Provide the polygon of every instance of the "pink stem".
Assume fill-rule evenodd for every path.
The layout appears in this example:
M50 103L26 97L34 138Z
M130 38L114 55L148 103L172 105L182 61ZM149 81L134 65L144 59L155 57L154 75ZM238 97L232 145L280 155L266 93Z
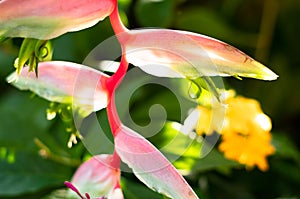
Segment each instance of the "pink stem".
M114 136L116 136L118 131L121 126L121 121L119 117L116 109L114 96L115 92L116 89L125 75L128 68L128 63L125 57L126 56L122 56L119 68L113 76L107 80L107 89L109 93L109 100L107 108L107 112L109 121L113 135Z
M121 33L128 32L128 29L125 27L120 18L118 10L118 4L117 0L115 0L115 7L113 11L110 15L109 18L110 16L110 21L113 29L116 35L120 34Z
M118 4L117 0L115 0L115 7L113 11L109 17L114 31L120 43L122 49L122 53L121 62L119 67L115 74L110 77L107 81L106 85L109 92L109 98L112 98L113 94L115 90L126 73L126 72L128 68L128 63L124 55L125 54L124 45L123 39L125 38L124 35L128 35L129 30L124 26L120 18L118 10Z
M115 90L126 73L126 72L128 68L128 63L124 55L125 54L124 45L124 35L127 36L129 31L123 24L120 18L118 10L118 4L117 0L115 0L115 7L113 11L109 17L110 17L111 24L116 35L120 43L122 49L122 53L121 62L119 67L115 74L110 77L107 81L107 85L106 85L109 92L109 96L111 99Z
M118 70L108 79L107 79L106 83L106 87L109 93L108 94L110 98L112 98L115 91L118 86L125 75L127 71L129 63L128 65L128 63L125 56L123 55L122 55L120 64Z
M113 75L108 79L107 80L106 85L108 92L108 98L109 100L107 108L107 113L113 136L115 137L119 131L121 127L121 121L119 117L116 109L114 96L115 92L116 89L125 75L127 71L129 65L124 54L124 46L123 39L123 35L127 33L128 29L124 26L120 18L118 11L118 4L117 0L115 0L115 6L114 10L110 16L110 20L114 31L121 45L122 51L122 55L120 65L118 69L114 75ZM117 151L114 151L112 163L113 168L119 168L120 166L120 158L116 152Z

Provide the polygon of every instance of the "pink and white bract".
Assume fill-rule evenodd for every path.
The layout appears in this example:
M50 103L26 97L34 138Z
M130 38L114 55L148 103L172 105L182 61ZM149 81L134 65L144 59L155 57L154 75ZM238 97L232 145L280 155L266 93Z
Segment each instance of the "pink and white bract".
M152 75L163 77L178 77L189 78L191 79L203 76L234 76L247 77L265 80L273 80L278 77L276 74L266 67L232 46L223 42L203 35L185 31L162 29L141 29L139 30L131 30L121 37L125 50L128 62L139 67L146 72Z
M67 32L78 31L90 27L111 14L115 6L115 0L87 0L89 1L71 0L66 1L58 0L45 0L41 1L31 0L2 0L0 3L0 36L9 37L17 37L32 38L44 40L55 38Z
M97 111L106 107L108 102L107 90L105 84L109 76L96 70L86 66L74 63L61 61L51 61L47 62L41 62L39 65L39 74L38 79L34 73L30 72L25 68L19 76L16 72L11 75L6 79L21 90L29 90L50 101L62 103L72 103L75 108L79 108L82 114L86 116L92 112Z
M152 189L169 197L174 198L180 198L197 199L197 196L182 176L168 160L164 157L162 153L143 137L139 134L128 128L122 125L115 137L115 147L117 152L121 158L133 171L136 176L145 184Z

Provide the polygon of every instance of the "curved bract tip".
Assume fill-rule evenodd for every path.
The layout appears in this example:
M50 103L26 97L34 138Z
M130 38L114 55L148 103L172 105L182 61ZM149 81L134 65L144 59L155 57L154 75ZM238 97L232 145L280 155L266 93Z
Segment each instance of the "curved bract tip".
M278 77L276 74L266 67L239 50L232 46L223 42L203 35L185 31L162 29L141 29L130 31L125 42L126 57L129 63L139 67L149 74L161 77L179 77L192 79L202 76L236 76L254 78L265 80L273 80Z

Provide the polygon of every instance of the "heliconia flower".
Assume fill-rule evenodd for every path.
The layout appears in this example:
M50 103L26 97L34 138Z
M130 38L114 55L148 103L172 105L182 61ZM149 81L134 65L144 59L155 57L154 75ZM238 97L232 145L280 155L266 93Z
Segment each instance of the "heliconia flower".
M0 36L7 37L17 37L32 38L46 40L57 37L67 32L78 31L92 26L109 15L110 15L116 5L116 0L90 0L86 1L74 0L63 1L59 0L45 0L41 1L31 0L2 0L0 3Z
M39 76L37 79L34 73L30 73L24 69L17 80L14 72L7 80L14 79L13 84L21 89L27 89L32 91L42 97L52 101L63 102L70 102L73 98L73 104L87 112L95 111L110 104L114 104L110 98L115 93L109 89L116 89L113 87L105 88L109 85L108 76L100 72L82 65L66 62L52 61L50 62L41 62L39 65ZM167 159L147 140L132 130L127 128L120 122L109 121L114 135L116 151L122 161L129 165L133 170L136 176L149 187L161 193L174 198L198 198L191 188L181 175ZM108 197L115 198L121 198L122 194L120 187L116 186L108 195ZM114 117L118 118L115 105L106 107L110 118ZM80 190L81 184L74 183L74 186L78 188L81 193L87 192L88 194L92 193L86 189ZM83 179L82 177L78 178L76 174L71 182L77 182ZM116 85L115 82L110 82L111 84ZM108 157L104 161L109 162ZM104 185L101 182L99 186ZM82 168L86 168L84 165ZM84 169L80 169L82 172Z
M75 107L79 108L84 117L94 111L97 111L107 106L108 97L107 94L107 90L105 86L105 81L110 77L105 74L86 66L74 63L61 61L50 61L48 62L40 62L38 66L39 68L39 75L38 77L33 73L26 70L22 70L21 74L17 76L16 71L7 78L8 81L21 90L29 90L50 101L62 103L72 103Z
M69 190L68 196L76 196L76 194L83 198L83 192L87 197L87 195L91 198L98 198L119 199L123 199L123 195L122 191L120 187L120 175L121 173L119 168L115 168L114 161L114 155L101 154L101 155L94 156L90 159L82 164L77 170L72 178L70 183L71 187L67 181L66 185L74 191ZM76 190L73 189L76 188Z
M30 90L48 100L63 103L71 103L82 110L85 116L94 111L107 107L108 118L114 138L115 150L115 155L102 155L96 156L86 162L79 167L71 181L65 184L83 199L97 198L122 199L123 195L120 186L120 169L115 163L121 160L127 164L138 178L150 188L171 198L180 198L197 199L198 197L182 176L169 161L165 158L161 152L142 136L123 125L118 116L113 97L116 89L126 73L128 66L128 62L140 67L145 71L153 75L167 77L173 77L196 78L202 76L239 76L270 80L276 79L277 75L267 68L235 48L220 41L202 35L181 31L154 29L129 31L122 24L118 15L116 0L80 1L61 2L57 0L47 0L39 2L31 0L27 1L15 0L2 0L0 4L0 37L27 37L41 39L50 39L70 31L74 31L89 27L109 15L114 29L122 48L122 56L120 66L114 75L110 77L98 71L85 66L68 62L43 62L39 64L38 79L33 73L29 73L23 70L19 76L15 73L8 77L8 81L12 83L21 90Z
M129 63L139 67L146 72L153 75L163 77L183 77L192 79L202 76L235 76L255 78L265 80L273 80L277 78L276 74L266 67L253 59L239 50L221 41L202 35L184 31L161 29L141 29L139 30L132 30L120 35L120 42L125 49L126 57Z

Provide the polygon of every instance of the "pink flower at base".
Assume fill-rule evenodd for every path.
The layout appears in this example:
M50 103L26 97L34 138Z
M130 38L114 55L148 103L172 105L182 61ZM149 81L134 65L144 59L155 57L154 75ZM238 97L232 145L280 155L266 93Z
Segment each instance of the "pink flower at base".
M87 161L82 164L77 170L74 175L71 181L72 186L78 190L76 191L66 183L67 186L73 190L68 192L68 194L70 197L78 195L84 193L87 197L87 195L93 198L98 198L119 199L123 199L123 195L122 191L120 187L120 176L121 172L120 172L119 168L115 168L114 161L114 155L101 154L93 157Z
M40 1L34 0L2 0L0 3L0 36L9 37L17 37L34 38L44 40L55 38L67 32L78 31L92 26L101 20L110 15L116 5L115 0L89 0L85 1L75 0L69 0L65 1L61 0L44 0Z

